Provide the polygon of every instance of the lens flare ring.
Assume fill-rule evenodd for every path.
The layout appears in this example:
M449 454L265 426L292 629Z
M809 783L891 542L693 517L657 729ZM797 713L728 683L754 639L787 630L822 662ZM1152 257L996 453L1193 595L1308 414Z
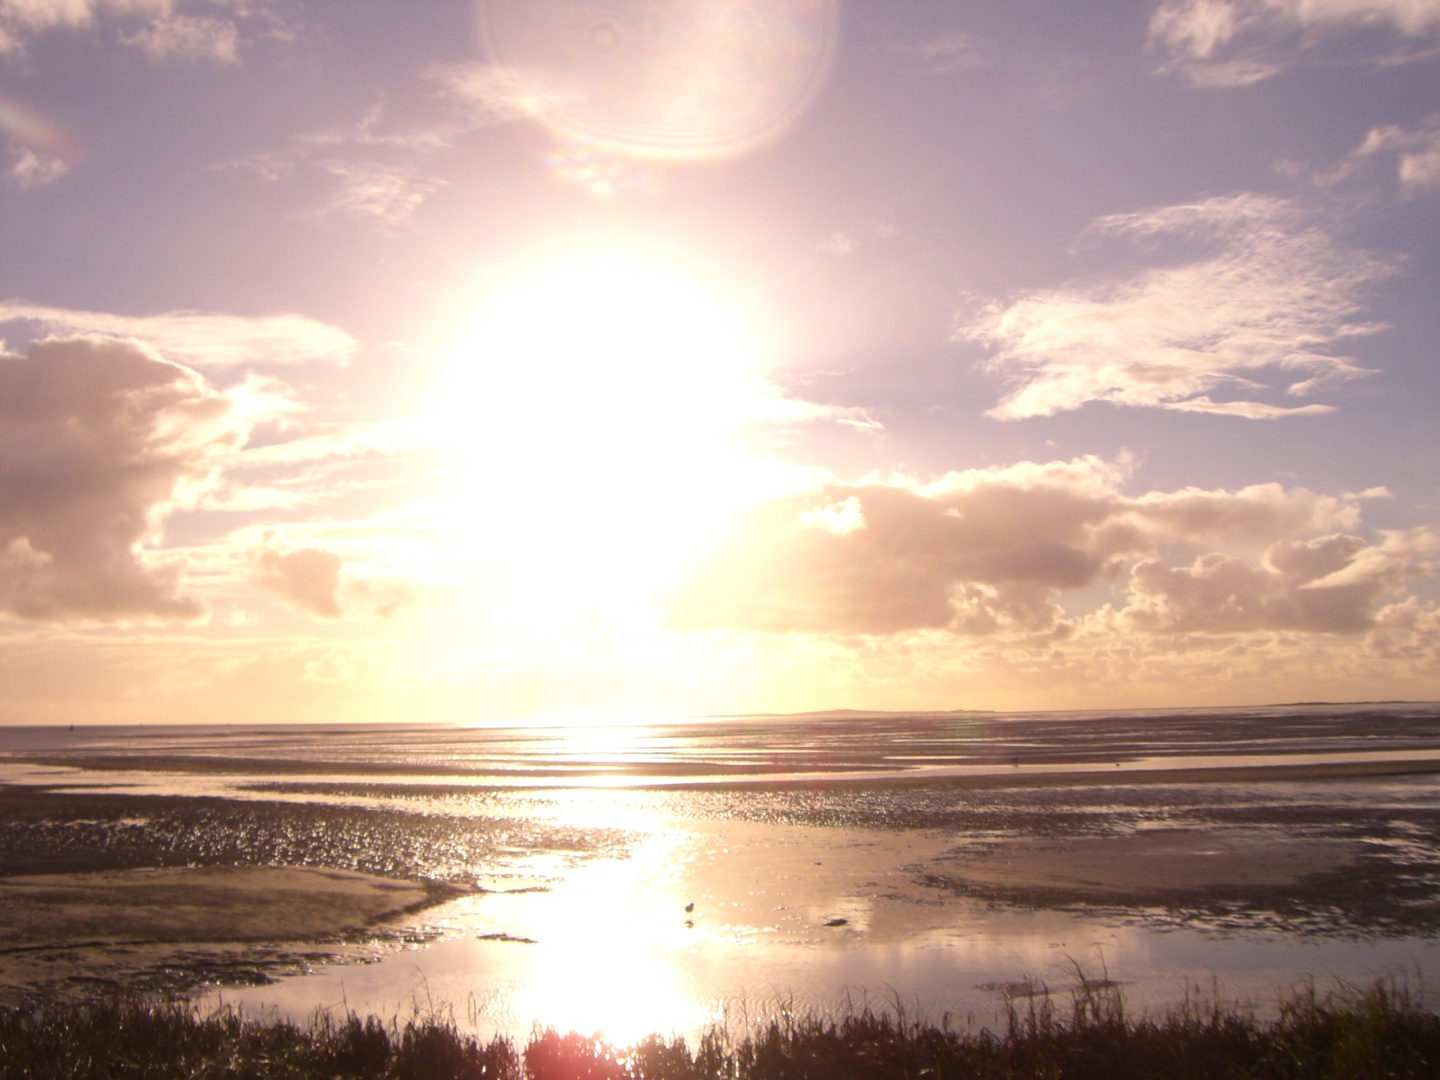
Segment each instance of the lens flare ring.
M836 0L482 0L480 20L483 44L490 61L505 72L528 111L562 139L628 156L675 160L714 158L742 153L774 139L796 123L820 92L835 54L839 20Z

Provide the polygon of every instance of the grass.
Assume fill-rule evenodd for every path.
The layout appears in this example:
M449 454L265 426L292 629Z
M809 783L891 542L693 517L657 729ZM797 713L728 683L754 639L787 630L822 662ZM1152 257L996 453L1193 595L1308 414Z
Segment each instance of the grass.
M1002 1030L963 1031L870 1009L836 1018L782 1014L737 1038L713 1029L693 1048L682 1038L651 1037L628 1049L579 1035L537 1030L522 1051L502 1037L485 1044L460 1033L451 1021L435 1018L400 1023L321 1014L308 1026L253 1020L229 1010L208 1016L183 1003L118 996L81 1003L54 1002L0 1012L0 1080L282 1080L886 1080L1031 1080L1174 1080L1240 1078L1259 1080L1371 1080L1440 1077L1440 1017L1394 981L1347 993L1320 995L1312 987L1283 1001L1276 1019L1261 1022L1252 1013L1194 999L1160 1016L1129 1017L1113 984L1083 980L1067 1009L1044 994L1011 1011Z

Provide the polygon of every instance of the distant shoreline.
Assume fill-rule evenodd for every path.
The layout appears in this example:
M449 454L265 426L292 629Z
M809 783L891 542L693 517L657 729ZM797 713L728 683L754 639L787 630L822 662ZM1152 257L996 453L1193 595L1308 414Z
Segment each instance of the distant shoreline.
M1177 755L1175 768L1132 768L1127 764L1096 760L1069 763L1023 760L904 771L887 764L836 769L832 767L755 766L714 773L709 765L681 767L672 762L655 765L629 764L617 768L519 769L231 758L25 755L10 758L31 765L106 773L131 772L247 776L303 776L313 778L312 786L278 781L263 786L276 792L317 789L386 777L396 779L373 786L437 793L446 789L445 778L456 779L455 790L474 793L581 788L729 791L780 787L967 787L979 789L1127 784L1132 785L1356 779L1440 773L1440 752L1427 751L1435 756L1408 756L1398 750L1390 760L1309 762L1189 766ZM33 787L63 791L74 778L56 777L53 783L0 783L0 788ZM510 778L513 783L463 783L468 779ZM406 778L436 778L437 783L403 783Z
M32 724L0 722L0 732L26 730L92 733L100 731L175 730L210 727L233 730L292 728L298 730L450 729L463 730L549 730L576 727L651 727L737 720L924 719L1081 717L1086 716L1159 716L1217 714L1259 710L1317 708L1440 707L1440 699L1385 699L1346 701L1305 701L1211 705L1128 706L1119 707L1083 706L1070 708L928 709L889 710L844 708L790 712L768 712L704 714L690 716L574 717L535 716L473 721L431 721L357 720L328 723L312 721L200 722L115 723L93 722Z

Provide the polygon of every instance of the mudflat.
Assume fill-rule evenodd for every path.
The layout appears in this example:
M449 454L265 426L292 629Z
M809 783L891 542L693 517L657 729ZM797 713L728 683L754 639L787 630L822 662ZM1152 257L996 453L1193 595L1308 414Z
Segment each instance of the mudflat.
M297 868L210 868L149 869L35 876L0 879L0 906L6 913L0 925L0 953L90 942L105 944L286 941L324 938L424 904L428 893L422 885L344 871Z
M421 884L335 869L206 867L122 870L0 878L0 999L21 997L38 989L143 983L172 988L212 981L264 982L273 970L290 970L310 959L329 958L324 948L362 937L384 922L452 895ZM304 943L310 951L294 953L295 943Z
M954 928L1048 912L1121 926L1332 938L1432 940L1440 931L1440 707L1020 719L905 717L740 722L616 732L595 746L549 732L433 729L318 731L34 734L1 751L0 830L0 996L70 993L112 984L168 991L218 984L259 983L339 959L377 959L401 945L463 934L465 925L489 942L550 941L585 927L610 935L638 903L655 901L658 924L841 953L954 937ZM565 890L593 863L601 886ZM449 897L457 903L423 915L419 908Z
M1259 829L1213 829L1205 830L1155 829L1127 835L1040 840L1021 837L956 852L933 862L929 869L974 884L1014 890L1045 889L1104 898L1220 889L1283 887L1354 865L1364 851L1362 843L1330 838L1315 840L1285 839Z

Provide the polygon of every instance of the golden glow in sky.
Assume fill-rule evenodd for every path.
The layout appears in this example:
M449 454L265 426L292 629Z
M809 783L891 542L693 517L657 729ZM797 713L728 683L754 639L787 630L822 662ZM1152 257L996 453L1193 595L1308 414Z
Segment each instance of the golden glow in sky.
M774 395L760 371L761 349L754 331L719 294L677 269L628 255L609 253L573 257L522 274L490 295L454 353L434 412L442 443L454 455L453 528L474 539L475 549L502 566L514 602L540 608L630 607L659 585L710 535L727 507L743 494L747 470L734 436Z
M1155 0L1129 5L748 0L470 0L457 4L251 0L0 0L0 635L0 723L509 718L735 713L837 708L1102 707L1435 697L1440 691L1436 268L1440 263L1440 25L1433 0Z

